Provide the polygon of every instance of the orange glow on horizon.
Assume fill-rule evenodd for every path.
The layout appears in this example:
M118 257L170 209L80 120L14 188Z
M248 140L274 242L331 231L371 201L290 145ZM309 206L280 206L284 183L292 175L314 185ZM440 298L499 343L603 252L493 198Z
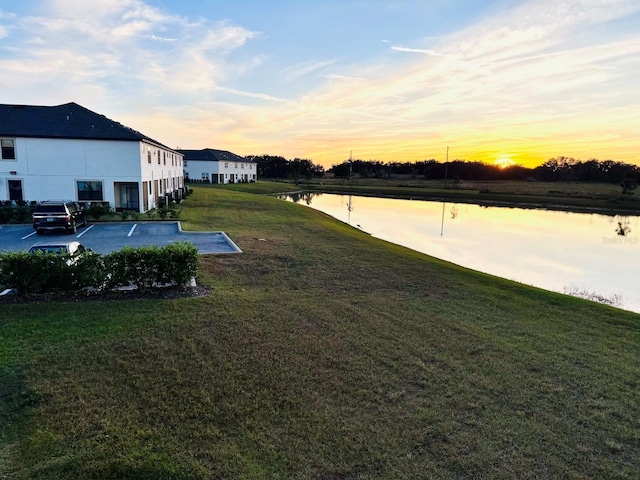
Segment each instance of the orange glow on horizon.
M496 159L493 163L495 165L502 169L504 169L511 166L516 165L516 162L512 160L510 155L502 155Z

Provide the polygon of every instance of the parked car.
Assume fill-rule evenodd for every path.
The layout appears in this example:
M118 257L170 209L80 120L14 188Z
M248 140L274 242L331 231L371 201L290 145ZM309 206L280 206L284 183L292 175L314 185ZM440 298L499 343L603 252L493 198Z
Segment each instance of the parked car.
M48 200L40 203L36 206L32 217L33 227L39 235L47 231L58 229L64 229L70 233L75 233L78 226L86 226L87 224L85 212L78 202L67 200Z
M46 253L50 253L68 256L67 265L75 265L81 257L85 255L93 254L93 250L76 241L70 242L39 242L30 247L28 252L31 254Z

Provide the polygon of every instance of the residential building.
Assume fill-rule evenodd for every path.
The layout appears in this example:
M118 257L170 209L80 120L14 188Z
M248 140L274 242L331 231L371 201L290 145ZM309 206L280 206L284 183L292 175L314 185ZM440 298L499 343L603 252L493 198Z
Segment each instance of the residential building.
M257 163L227 151L207 148L202 150L179 150L184 156L184 173L185 181L199 183L224 183L222 184L243 182L245 183L257 181Z
M0 105L0 200L27 201L41 201L51 199L70 199L82 202L106 202L117 211L130 210L142 212L158 207L167 197L180 198L184 190L183 155L135 130L74 103L55 106Z

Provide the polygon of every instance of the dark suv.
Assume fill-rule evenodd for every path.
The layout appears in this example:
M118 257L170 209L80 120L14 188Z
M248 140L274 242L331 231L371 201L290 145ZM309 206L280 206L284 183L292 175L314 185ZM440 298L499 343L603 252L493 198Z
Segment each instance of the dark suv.
M86 217L84 211L78 202L67 200L49 200L42 202L36 206L32 216L33 226L37 233L41 234L49 230L60 229L64 229L71 233L75 233L78 226L86 225Z

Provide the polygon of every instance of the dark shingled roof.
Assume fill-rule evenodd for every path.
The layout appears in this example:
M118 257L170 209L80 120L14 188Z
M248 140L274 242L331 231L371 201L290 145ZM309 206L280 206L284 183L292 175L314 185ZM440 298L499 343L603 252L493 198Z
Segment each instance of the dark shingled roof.
M253 163L252 161L228 151L212 149L208 148L209 149L195 150L185 150L181 149L177 152L183 153L185 161L219 161L236 162Z
M0 104L0 136L46 138L104 140L137 141L145 141L164 148L169 148L135 130L85 108L75 103L68 103L60 106L40 106Z

